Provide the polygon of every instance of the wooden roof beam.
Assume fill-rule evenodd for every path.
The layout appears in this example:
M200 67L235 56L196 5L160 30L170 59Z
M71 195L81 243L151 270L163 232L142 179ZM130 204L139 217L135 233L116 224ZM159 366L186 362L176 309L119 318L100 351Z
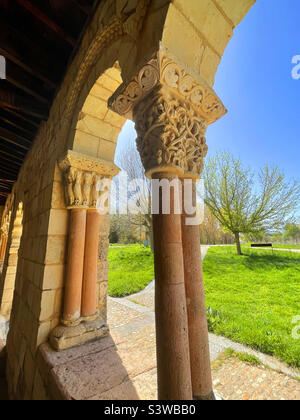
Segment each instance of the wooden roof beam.
M19 124L18 124L2 115L1 114L1 108L0 110L0 121L2 121L8 125L17 129L23 132L28 136L30 137L34 137L35 136L35 132L31 131L24 127Z
M49 106L49 97L48 99L49 94L43 88L41 82L33 78L29 73L25 72L21 68L11 61L7 60L6 65L6 80L13 85L18 88L22 90L40 102L45 104Z
M92 9L91 6L87 5L85 1L83 0L72 0L74 4L76 4L80 10L81 10L87 15L89 15Z
M37 19L40 21L54 32L62 39L67 42L74 48L76 44L76 40L71 36L65 32L62 28L46 15L38 8L29 1L27 0L17 0L17 3L27 10L29 12Z
M8 134L6 130L3 130L0 126L0 139L4 140L7 143L12 144L19 147L27 152L30 148L30 146L26 146L22 144L18 141L18 136L14 136L10 134Z
M65 66L61 64L58 57L51 57L49 53L48 53L36 43L27 38L25 33L18 31L15 26L11 25L0 15L0 25L1 29L0 34L0 54L33 75L46 83L54 89L58 88L59 82L58 72L55 78L54 71L56 69L63 69Z
M0 161L0 163L2 159L6 161L7 162L11 163L15 163L17 166L19 161L20 162L20 166L22 166L23 160L18 158L17 158L11 154L7 153L0 149L1 156Z
M36 128L37 128L40 126L40 122L34 121L27 116L22 115L21 113L9 108L5 108L7 107L3 108L5 111L18 119L23 121L27 123Z
M2 176L13 178L17 178L19 171L21 166L16 167L18 168L13 167L8 163L5 161L1 161L0 172L0 177L4 177Z
M7 108L11 108L15 110L24 112L24 113L35 117L42 120L47 120L49 115L49 111L47 107L41 105L37 106L35 102L28 100L6 88L0 88L0 105L1 105Z

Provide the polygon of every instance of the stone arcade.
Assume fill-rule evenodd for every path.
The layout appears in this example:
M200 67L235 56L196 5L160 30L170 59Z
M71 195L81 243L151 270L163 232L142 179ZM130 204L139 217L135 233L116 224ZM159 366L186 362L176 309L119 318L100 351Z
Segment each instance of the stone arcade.
M137 145L148 177L154 179L193 179L194 187L200 177L207 150L205 135L207 127L226 114L226 109L212 88L215 75L224 51L236 28L256 0L102 0L94 12L77 52L54 99L48 120L41 125L2 210L0 259L4 261L0 285L0 313L10 324L6 347L7 357L7 377L10 399L50 399L65 395L56 377L47 378L44 367L45 353L39 350L41 345L49 341L52 347L58 351L78 346L78 352L86 343L109 334L106 315L108 269L107 254L108 250L109 216L102 216L95 210L99 194L94 186L102 179L114 177L118 172L113 160L118 136L126 119L134 120L138 134ZM178 215L173 212L169 215L159 214L153 216L155 253L157 357L159 399L173 400L214 399L213 395L201 260L199 228L185 225L185 215ZM176 192L172 191L171 202L176 200Z

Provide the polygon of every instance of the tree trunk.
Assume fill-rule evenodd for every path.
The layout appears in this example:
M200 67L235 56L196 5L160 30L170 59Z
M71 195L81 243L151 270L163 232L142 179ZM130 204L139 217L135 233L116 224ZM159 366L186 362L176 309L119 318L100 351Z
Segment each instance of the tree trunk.
M151 229L150 234L150 243L152 254L154 251L154 243L153 232Z
M239 232L236 232L235 234L235 238L237 250L237 254L240 255L242 255L242 253L240 241L240 236Z

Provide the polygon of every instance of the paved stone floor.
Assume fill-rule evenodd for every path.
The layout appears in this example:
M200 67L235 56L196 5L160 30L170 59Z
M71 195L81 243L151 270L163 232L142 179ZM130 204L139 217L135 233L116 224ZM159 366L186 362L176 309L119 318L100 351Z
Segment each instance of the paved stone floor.
M254 351L224 338L210 334L210 343L211 357L214 367L213 372L214 388L223 399L234 400L300 400L300 383L295 377L300 374L292 370L286 365L271 357ZM119 340L121 335L133 345L132 350L143 354L142 360L135 358L135 370L140 373L134 376L129 375L128 380L102 394L100 398L122 399L131 392L133 387L139 399L156 399L155 333L153 308L150 304L153 299L153 285L151 285L147 292L128 299L109 299L109 319L110 325L116 325L116 328L112 328L112 336ZM254 355L260 359L268 368L263 365L258 367L242 363L237 359L225 357L223 352L228 348ZM136 301L141 299L147 306L138 305L130 300ZM146 361L147 356L151 361L150 366ZM127 319L133 320L127 323ZM135 317L132 311L136 312ZM128 366L130 372L131 367Z
M7 392L7 388L5 376L5 360L2 353L4 346L4 342L0 337L0 401L7 400L8 398Z
M60 353L48 350L54 366L54 373L73 399L96 400L153 400L157 399L156 383L157 379L155 337L154 291L154 281L142 293L123 299L108 299L108 322L110 326L110 336L94 343ZM213 370L214 389L224 400L300 400L300 382L295 378L300 376L300 372L296 372L272 357L259 353L224 338L210 334L210 347ZM226 356L224 352L228 348L254 355L265 365L253 366L242 362L238 359ZM0 376L0 399L7 399L5 383Z
M69 394L70 398L77 400L153 400L157 399L156 384L157 379L156 360L154 312L153 308L135 304L127 299L120 300L108 298L109 322L111 329L110 336L94 343L59 353L50 350L50 361L53 360L54 373ZM234 400L300 400L300 383L291 375L298 375L286 366L272 358L255 352L221 337L210 335L210 342L213 371L214 388L223 399ZM284 373L260 366L256 367L241 362L237 359L225 357L224 350L229 347L239 351L244 351L258 356L262 362ZM0 379L0 399L7 399L6 388L4 381ZM150 287L147 293L153 294Z
M216 362L212 363L216 366L213 370L214 388L218 394L222 396L224 400L300 400L300 382L288 376L270 369L263 366L256 367L242 362L234 358L227 358L223 353ZM222 360L220 364L217 363Z

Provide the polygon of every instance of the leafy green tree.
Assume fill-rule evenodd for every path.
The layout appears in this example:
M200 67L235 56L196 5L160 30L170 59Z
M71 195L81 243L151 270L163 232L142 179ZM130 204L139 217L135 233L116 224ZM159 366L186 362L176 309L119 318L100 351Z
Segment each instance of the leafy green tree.
M299 205L300 193L299 184L295 181L286 181L285 177L277 167L265 167L258 172L257 177L249 168L244 168L240 160L227 153L219 153L214 157L209 159L206 164L204 172L205 192L205 202L213 214L227 231L231 232L235 238L238 254L242 255L240 239L240 234L258 234L262 232L273 232L282 229L289 223L293 222L295 212Z
M293 223L286 225L285 230L283 236L285 241L291 240L297 243L300 239L300 227L297 225Z

